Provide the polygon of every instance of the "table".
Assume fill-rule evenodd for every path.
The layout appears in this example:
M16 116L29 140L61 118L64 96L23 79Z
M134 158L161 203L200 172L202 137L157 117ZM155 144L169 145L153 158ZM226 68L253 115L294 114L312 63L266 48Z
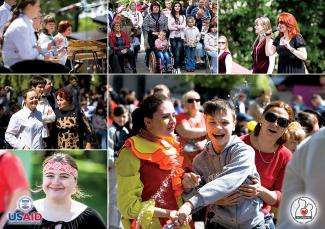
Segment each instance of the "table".
M105 68L104 63L107 58L107 55L106 50L107 46L106 43L99 42L94 40L90 41L78 40L73 40L69 42L68 51L68 57L71 61L71 69L75 72L74 66L76 60L81 60L79 61L88 60L93 60L95 64L96 69L102 69L103 73ZM99 61L100 60L102 60L102 65L100 68Z
M92 41L104 40L106 39L107 41L107 33L105 33L101 31L90 31L86 32L77 32L71 33L71 35L67 37L75 40Z

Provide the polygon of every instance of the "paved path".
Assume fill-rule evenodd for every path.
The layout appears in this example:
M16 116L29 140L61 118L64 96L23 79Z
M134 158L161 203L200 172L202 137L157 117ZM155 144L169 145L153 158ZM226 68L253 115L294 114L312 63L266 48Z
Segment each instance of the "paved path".
M145 53L142 49L138 55L138 59L136 63L137 70L138 74L150 74L149 70L146 66L145 61ZM204 66L200 67L202 68L196 70L195 72L191 73L185 72L187 71L183 68L181 68L181 74L206 74L206 72ZM132 70L127 68L125 69L126 73L128 73L132 74ZM158 74L160 73L155 73Z

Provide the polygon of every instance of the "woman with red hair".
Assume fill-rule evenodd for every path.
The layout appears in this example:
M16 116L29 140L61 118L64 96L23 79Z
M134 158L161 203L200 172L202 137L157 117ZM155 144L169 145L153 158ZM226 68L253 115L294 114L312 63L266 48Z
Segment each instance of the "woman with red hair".
M269 30L266 37L266 40L269 45L266 51L266 55L270 56L277 52L279 56L278 69L278 73L306 73L304 62L307 58L306 44L301 34L295 18L292 14L286 12L282 12L278 17L276 22L278 29L280 33L278 37L274 40L272 45L269 44L271 41L272 32Z

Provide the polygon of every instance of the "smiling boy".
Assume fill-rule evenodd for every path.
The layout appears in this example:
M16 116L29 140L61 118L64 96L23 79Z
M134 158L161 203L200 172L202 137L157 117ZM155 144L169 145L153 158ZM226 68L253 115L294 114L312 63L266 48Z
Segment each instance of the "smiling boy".
M235 112L231 105L225 100L219 99L215 99L204 103L204 117L209 140L204 149L199 155L194 158L193 165L193 173L184 176L183 184L186 192L184 196L187 200L178 211L179 218L178 220L180 224L186 223L190 214L200 208L209 205L210 212L214 213L212 219L208 219L213 223L213 228L264 228L264 216L261 209L262 205L262 201L258 198L248 199L243 199L240 193L236 191L242 183L251 184L251 177L259 177L254 162L255 155L253 149L242 141L239 137L232 135L235 125Z

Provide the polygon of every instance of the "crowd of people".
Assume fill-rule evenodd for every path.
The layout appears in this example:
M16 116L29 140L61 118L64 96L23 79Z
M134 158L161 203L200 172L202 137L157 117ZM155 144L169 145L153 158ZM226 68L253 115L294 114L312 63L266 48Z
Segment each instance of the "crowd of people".
M286 169L296 151L302 149L306 152L306 148L301 147L324 125L325 111L324 102L319 94L314 94L309 102L313 105L307 108L301 95L295 95L289 103L272 99L272 90L264 90L254 99L249 99L247 94L240 92L233 100L216 98L204 102L198 93L192 90L183 95L181 107L178 100L173 97L167 86L161 84L156 86L140 100L134 92L124 88L117 92L110 88L109 104L111 112L109 116L109 132L111 141L108 146L109 160L109 224L110 228L120 228L120 222L126 228L173 228L171 227L193 228L193 221L205 221L205 228L274 228L283 222L277 220L277 210L281 202ZM282 213L282 220L292 224L288 219L289 213ZM286 191L286 203L288 209L291 194ZM298 165L294 164L290 176L294 177Z
M58 26L56 29L56 18L52 15L42 15L39 0L23 0L19 1L13 0L5 0L3 4L0 8L0 29L2 61L0 72L27 73L68 73L76 66L72 66L70 60L67 59L68 53L67 48L69 44L67 37L72 33L72 24L67 20L62 20L58 22Z
M1 88L0 111L1 109L1 148L28 149L107 149L107 103L105 95L105 85L90 91L85 90L85 84L80 88L78 84L78 77L74 76L69 76L69 85L64 85L56 91L53 91L53 84L51 78L47 77L36 76L30 79L30 88L22 92L21 97L13 98L14 89L7 86Z
M133 73L137 73L136 66L142 38L145 50L145 61L148 68L153 60L150 55L153 50L156 57L160 59L159 67L150 72L172 72L180 75L182 66L188 72L194 72L202 64L209 68L209 72L226 74L237 73L233 65L232 54L229 48L228 39L223 35L219 35L218 28L218 1L212 1L204 0L194 1L185 8L183 1L176 1L172 2L167 0L164 7L157 2L150 3L146 1L131 1L129 5L120 4L115 7L111 4L109 21L111 28L109 32L110 64L111 73L125 73L125 62L133 69ZM249 71L255 73L271 74L275 72L275 53L278 57L277 73L289 74L294 73L307 73L305 62L307 58L306 42L304 40L294 16L286 11L278 14L274 30L268 17L263 16L256 19L254 28L257 35L255 41L252 41L252 60L253 64Z

